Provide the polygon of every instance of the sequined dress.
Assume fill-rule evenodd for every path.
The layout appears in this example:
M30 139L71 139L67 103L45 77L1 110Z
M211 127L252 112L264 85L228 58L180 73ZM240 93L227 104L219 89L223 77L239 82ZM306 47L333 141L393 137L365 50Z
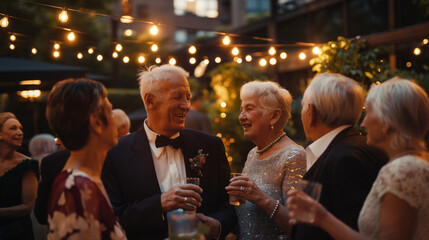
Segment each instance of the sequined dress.
M303 176L306 170L306 162L305 151L301 146L295 145L290 145L271 157L266 159L258 160L256 152L256 147L251 150L248 155L243 172L247 174L258 186L263 191L273 198L279 200L281 204L285 205L287 192L294 183ZM274 221L269 219L269 216L265 213L263 209L247 200L245 205L235 207L238 219L238 239L244 239L248 240L255 239L278 239L278 236L284 234Z

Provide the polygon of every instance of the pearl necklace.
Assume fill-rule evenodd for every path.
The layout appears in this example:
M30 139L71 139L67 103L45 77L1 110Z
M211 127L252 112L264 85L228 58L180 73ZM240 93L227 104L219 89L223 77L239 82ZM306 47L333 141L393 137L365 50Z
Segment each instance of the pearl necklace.
M275 139L265 147L259 150L256 150L257 154L261 154L265 152L273 146L278 142L285 136L286 136L286 134L284 131L282 134Z

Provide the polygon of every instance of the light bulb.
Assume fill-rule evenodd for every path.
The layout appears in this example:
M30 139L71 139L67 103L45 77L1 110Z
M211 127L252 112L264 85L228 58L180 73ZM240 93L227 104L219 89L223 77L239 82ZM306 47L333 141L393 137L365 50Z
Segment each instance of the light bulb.
M74 32L71 32L67 35L67 39L70 41L74 41L76 38L76 36Z
M4 28L6 28L9 24L8 18L9 17L5 16L0 20L0 26Z
M97 59L98 61L102 61L103 60L103 56L101 55L97 55Z
M269 55L273 56L274 55L276 54L276 50L275 47L270 47L268 51Z
M53 47L54 47L55 50L59 50L60 48L60 44L56 43L55 43Z
M63 23L67 22L68 20L68 14L66 10L67 9L63 9L59 15L58 14L58 19Z
M56 50L53 52L53 56L56 58L59 58L60 56L60 52Z
M155 25L153 25L150 29L150 31L149 29L150 34L154 36L158 34L159 30L157 26Z
M116 43L115 49L116 51L121 52L123 48L121 44L119 42L117 45Z
M300 52L302 53L299 53L299 59L301 60L305 60L306 58L306 54L304 52Z
M416 56L421 54L421 49L417 47L416 47L413 52L414 52L414 53Z
M234 47L231 52L234 56L237 56L239 53L239 49L236 47Z
M127 29L124 31L124 35L128 37L132 36L133 34L133 30L131 29Z
M248 62L252 61L252 56L250 55L246 55L245 60Z
M223 44L225 45L229 45L231 42L231 40L229 36L225 36L222 41Z
M153 44L151 47L151 49L153 52L157 52L158 51L158 47L157 44Z
M171 65L175 65L176 63L176 59L174 58L170 58L169 63Z
M159 64L161 63L161 58L157 57L155 60L156 63Z
M117 52L113 52L112 55L112 57L116 59L117 57L118 59L119 54Z
M282 59L286 59L287 57L287 53L286 52L282 52L280 55L281 60Z
M261 67L265 67L267 65L267 61L263 58L261 60L260 58L259 64Z
M16 40L16 36L12 34L10 37L10 39L11 41L15 41Z
M77 55L78 60L79 59L82 59L83 57L83 55L80 51Z
M124 56L123 58L123 62L126 63L128 63L130 60L128 56Z
M193 45L189 47L188 52L191 54L195 54L197 50L195 46Z
M93 54L94 53L94 49L93 48L89 48L88 51L89 54Z
M196 63L196 58L192 57L189 59L189 63L193 65L194 64Z
M221 62L221 58L220 57L216 57L215 60L216 63L220 63Z
M138 59L139 64L140 63L144 63L145 61L145 57L143 56L139 56Z
M37 49L36 48L32 48L31 52L33 53L31 54L37 54Z

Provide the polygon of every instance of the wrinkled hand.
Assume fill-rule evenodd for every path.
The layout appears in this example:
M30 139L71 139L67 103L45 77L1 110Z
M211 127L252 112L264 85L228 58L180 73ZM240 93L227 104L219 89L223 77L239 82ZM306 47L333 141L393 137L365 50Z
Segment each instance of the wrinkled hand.
M287 192L287 206L289 210L289 224L293 225L297 223L302 223L320 226L321 220L326 213L326 211L324 207L312 198L303 192L295 189L293 189ZM310 213L315 207L315 216L313 221L300 217Z
M221 226L218 220L215 219L207 216L201 213L197 213L196 216L202 223L208 226L210 230L209 234L206 234L206 238L209 239L217 239L217 238L219 235L221 230Z
M266 193L261 190L252 179L251 179L247 176L238 176L231 179L230 180L230 184L226 187L224 188L227 190L228 194L241 197L257 205L260 205L262 200L267 198Z
M163 212L167 212L175 210L180 208L191 211L196 209L195 208L201 206L202 199L200 195L203 190L198 186L194 184L184 184L182 185L173 187L167 191L161 194L161 206ZM193 205L187 205L191 203Z

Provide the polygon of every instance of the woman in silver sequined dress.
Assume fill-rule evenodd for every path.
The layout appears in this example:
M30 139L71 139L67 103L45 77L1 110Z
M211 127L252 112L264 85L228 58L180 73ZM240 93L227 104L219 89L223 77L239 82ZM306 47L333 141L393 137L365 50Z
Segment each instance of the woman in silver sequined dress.
M290 228L284 220L286 194L293 184L305 173L306 165L305 150L284 134L283 129L291 115L291 106L292 98L289 92L274 82L253 81L242 85L240 96L242 103L239 119L244 131L244 136L252 141L257 146L249 152L243 171L248 176L241 176L231 179L230 185L226 189L229 194L240 196L247 200L245 205L235 207L238 219L238 239L278 239L279 235L290 233Z

